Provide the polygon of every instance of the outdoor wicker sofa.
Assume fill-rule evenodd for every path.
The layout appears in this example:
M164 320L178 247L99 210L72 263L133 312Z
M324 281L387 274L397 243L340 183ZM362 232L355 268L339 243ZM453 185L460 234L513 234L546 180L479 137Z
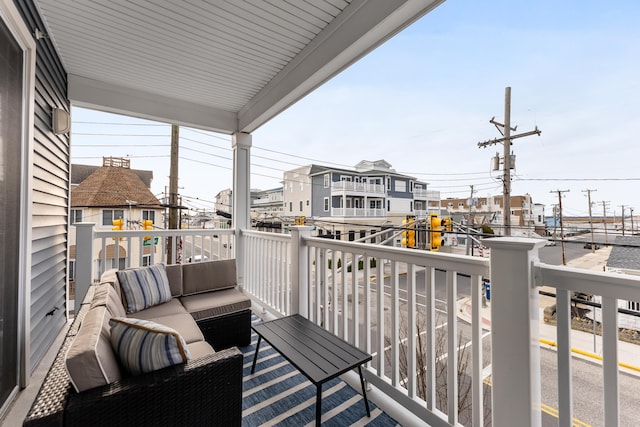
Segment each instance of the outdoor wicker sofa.
M250 300L235 287L235 260L165 266L171 292L170 301L148 307L138 312L123 314L128 308L126 295L114 271L105 273L100 283L91 286L74 319L23 425L28 426L132 425L139 426L209 425L232 426L241 424L243 355L236 347L250 344ZM176 341L190 356L187 360L154 370L135 374L127 371L127 363L111 344L114 321L149 323L176 332Z

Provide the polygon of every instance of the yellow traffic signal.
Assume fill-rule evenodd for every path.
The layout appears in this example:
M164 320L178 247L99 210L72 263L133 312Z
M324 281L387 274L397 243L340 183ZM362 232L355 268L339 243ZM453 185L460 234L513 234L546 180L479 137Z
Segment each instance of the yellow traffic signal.
M430 214L430 251L438 251L444 242L443 237L444 232L442 228L444 221L439 218L437 214Z
M116 220L112 220L112 230L123 230L124 222L123 218L121 216L120 218Z
M452 232L453 230L452 218L443 218L442 220L442 224L444 227L446 232Z
M153 221L149 220L144 220L142 221L143 229L146 230L152 230L153 228Z
M402 246L410 248L414 248L416 245L415 236L416 236L414 220L412 219L406 219L402 221L403 227L402 235L403 237L402 242Z

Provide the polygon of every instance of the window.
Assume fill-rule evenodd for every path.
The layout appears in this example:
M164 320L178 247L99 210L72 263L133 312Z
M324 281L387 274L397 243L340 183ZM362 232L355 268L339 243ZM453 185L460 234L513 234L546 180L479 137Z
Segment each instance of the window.
M414 181L410 180L409 183L409 190L412 194L414 190Z
M359 236L361 239L366 237L366 230L361 230L360 229Z
M336 230L335 233L335 239L337 240L341 240L341 232L340 230Z
M80 209L72 209L70 215L70 224L72 225L83 221L83 211Z
M104 209L102 215L102 225L105 226L112 226L112 221L120 218L124 218L124 210L120 209L116 210L108 209Z
M394 191L399 192L406 192L407 190L407 182L402 180L396 180L398 179L395 180Z
M150 266L151 264L151 255L143 255L142 260L142 266Z
M498 206L502 203L500 203L500 199L494 199L494 205Z
M370 243L376 243L376 237L371 237L370 241L372 242ZM371 230L370 233L372 235L373 235L378 231L376 230Z
M299 209L301 213L303 210L303 201L299 201Z
M409 210L410 212L413 211L413 202L410 201L410 205Z
M386 183L387 191L390 191L391 189L391 178L392 177L388 176L386 178Z
M640 302L632 301L628 301L628 308L629 310L640 311Z
M310 205L310 201L308 200L306 200L306 206L309 206Z
M419 210L423 210L422 206L422 202L418 201L416 201L415 204L415 209L419 211Z
M289 202L289 212L292 212L292 202Z
M485 199L481 201L481 205L483 206L487 206L487 200Z
M447 207L453 207L453 203L452 202L448 202L447 205Z
M323 199L323 203L324 211L327 212L329 211L329 199L330 198L326 197Z
M151 220L155 225L155 214L156 212L152 210L143 210L142 213L142 219L145 220Z
M330 184L330 174L324 174L324 188L329 188Z
M464 206L464 202L458 202L458 208L463 208Z
M387 200L387 211L390 211L390 200Z
M350 241L354 241L355 239L355 231L353 230L349 230L348 235L348 240Z

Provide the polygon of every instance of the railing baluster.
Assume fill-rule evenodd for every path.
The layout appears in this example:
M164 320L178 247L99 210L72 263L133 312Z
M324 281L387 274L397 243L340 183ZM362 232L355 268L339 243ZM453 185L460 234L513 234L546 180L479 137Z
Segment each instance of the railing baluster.
M571 427L573 424L572 381L571 344L571 323L570 300L570 291L561 289L556 289L557 347L558 387L559 426Z
M399 304L399 264L397 261L393 261L391 265L391 299L390 303L391 309L391 318L390 339L391 355L390 359L391 377L392 385L396 386L396 387L400 385L399 371L399 340L400 342L399 331L400 327L399 320L400 315Z
M482 292L482 276L472 274L471 279L472 323L471 321L472 335L472 352L471 356L472 368L472 415L473 421L471 425L481 427L484 425L484 407L483 396L484 384L482 376L483 366L482 318L481 308Z
M406 371L407 379L407 393L410 398L415 398L417 387L416 381L421 375L417 375L416 350L416 336L418 331L416 319L416 268L415 264L409 264L406 278L407 280L407 340L406 344L407 350L407 367Z
M436 409L436 405L435 401L436 395L436 353L435 348L436 336L435 301L435 269L432 267L426 267L425 274L426 306L426 317L425 322L427 330L425 346L426 348L426 357L425 366L427 367L426 402L428 410L432 411Z
M447 300L447 340L448 346L447 359L447 382L448 420L451 425L455 425L458 421L458 391L457 370L458 362L457 309L457 276L455 272L451 271L446 271Z
M351 332L351 343L357 347L359 347L359 291L358 283L359 267L359 259L356 254L352 254L352 285L351 290L352 300L351 302L352 312L350 328Z
M385 316L384 308L385 304L384 285L384 260L378 260L380 261L377 266L376 280L377 296L377 311L376 315L377 327L377 349L376 349L378 358L376 367L378 376L384 378L385 376L384 368L385 356L385 323L384 314Z
M604 425L607 427L619 425L619 389L618 378L619 374L618 367L618 312L617 299L602 296L602 345L603 349L604 403Z

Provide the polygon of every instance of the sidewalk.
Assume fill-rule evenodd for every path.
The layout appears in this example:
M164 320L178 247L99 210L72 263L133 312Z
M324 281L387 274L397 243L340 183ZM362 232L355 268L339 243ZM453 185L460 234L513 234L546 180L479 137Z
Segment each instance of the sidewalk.
M621 367L621 372L626 372L640 377L640 345L618 341L618 361L636 368L635 370ZM602 356L602 339L601 335L596 335L594 344L594 335L586 332L572 330L571 343L573 349ZM607 247L567 263L571 267L602 271L610 252L611 248ZM555 303L555 298L541 295L539 297L540 338L553 342L557 340L556 326L544 323L544 308ZM459 318L470 323L472 310L470 298L464 298L458 302L457 310ZM491 330L491 302L487 301L487 308L481 308L483 329ZM574 352L574 356L602 364L600 360ZM542 348L555 348L552 346L540 343ZM554 288L547 288L550 292L554 292Z

